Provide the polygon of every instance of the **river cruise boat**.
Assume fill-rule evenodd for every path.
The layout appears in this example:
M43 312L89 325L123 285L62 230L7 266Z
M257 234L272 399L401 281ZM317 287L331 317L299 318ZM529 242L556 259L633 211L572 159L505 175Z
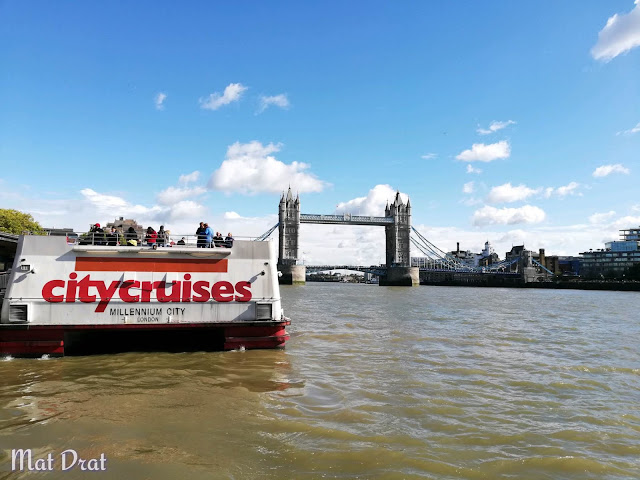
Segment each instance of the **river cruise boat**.
M195 237L180 240L181 245L109 246L74 240L63 236L40 236L26 235L18 238L14 262L6 284L0 318L0 355L25 356L84 354L98 352L152 350L161 351L226 350L282 347L289 337L285 327L291 323L284 315L280 297L275 246L269 241L235 240L231 247L198 248Z

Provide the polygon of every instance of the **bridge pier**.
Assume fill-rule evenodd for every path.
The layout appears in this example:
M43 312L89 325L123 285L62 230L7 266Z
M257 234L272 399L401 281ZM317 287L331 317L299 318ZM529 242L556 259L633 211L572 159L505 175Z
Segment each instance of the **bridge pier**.
M379 286L419 286L419 267L387 267L387 271L386 275L381 275L379 278Z
M304 285L306 282L306 266L302 265L286 265L278 264L277 267L278 272L282 273L282 276L279 276L278 281L280 285Z

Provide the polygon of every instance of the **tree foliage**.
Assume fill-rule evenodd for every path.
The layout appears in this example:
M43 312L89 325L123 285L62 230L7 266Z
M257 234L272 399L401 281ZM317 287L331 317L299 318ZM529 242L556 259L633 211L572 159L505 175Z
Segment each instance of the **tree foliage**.
M38 222L34 220L31 214L24 213L13 209L0 209L0 231L15 234L21 234L24 232L29 232L33 234L41 235L45 233Z

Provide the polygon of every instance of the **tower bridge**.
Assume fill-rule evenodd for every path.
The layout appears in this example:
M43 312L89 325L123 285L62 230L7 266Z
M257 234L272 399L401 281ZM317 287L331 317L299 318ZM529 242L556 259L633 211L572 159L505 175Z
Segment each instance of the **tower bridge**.
M432 277L443 278L458 275L470 279L480 274L490 274L504 277L517 275L524 279L552 275L552 273L529 255L509 258L503 261L480 267L469 266L451 254L445 252L429 241L417 230L411 226L411 205L409 199L405 205L398 191L391 205L387 204L384 216L360 216L349 214L301 214L299 194L294 199L290 186L287 193L282 195L279 204L279 222L257 239L264 240L277 228L279 236L278 269L282 274L279 280L281 284L305 284L306 266L299 264L300 225L304 223L313 224L383 226L385 230L386 252L386 261L384 265L351 267L353 269L374 273L380 277L379 285L414 286L419 285L421 276L427 280ZM421 261L412 265L410 248L411 244L426 256L416 258Z
M417 267L411 267L410 260L411 205L409 199L405 205L398 191L392 204L385 206L385 217L365 216L360 216L348 214L339 215L305 214L300 213L300 200L298 195L294 198L290 187L287 193L282 195L279 204L279 243L278 270L282 272L281 283L286 284L304 283L306 269L305 265L298 265L299 253L299 239L300 225L304 223L315 224L348 225L384 226L386 242L386 274L380 276L380 285L399 285L414 286L419 284L419 276Z

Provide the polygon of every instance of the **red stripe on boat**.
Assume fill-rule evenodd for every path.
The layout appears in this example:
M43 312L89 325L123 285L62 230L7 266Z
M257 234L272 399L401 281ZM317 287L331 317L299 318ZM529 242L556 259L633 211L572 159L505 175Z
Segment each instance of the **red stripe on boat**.
M97 257L76 257L75 271L105 271L128 272L217 272L226 273L228 268L228 259L149 259L127 258Z

